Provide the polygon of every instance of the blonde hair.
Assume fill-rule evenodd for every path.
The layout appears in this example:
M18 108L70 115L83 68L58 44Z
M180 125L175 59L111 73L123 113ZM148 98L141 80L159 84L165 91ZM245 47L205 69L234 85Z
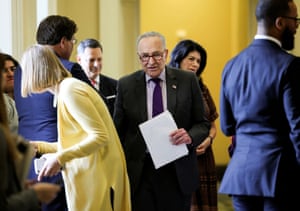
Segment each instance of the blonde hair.
M22 97L26 97L34 93L38 93L44 91L48 88L56 85L60 82L65 78L72 75L64 67L58 58L50 47L44 45L40 45L36 44L28 48L24 53L21 60L22 73L21 86L21 93Z

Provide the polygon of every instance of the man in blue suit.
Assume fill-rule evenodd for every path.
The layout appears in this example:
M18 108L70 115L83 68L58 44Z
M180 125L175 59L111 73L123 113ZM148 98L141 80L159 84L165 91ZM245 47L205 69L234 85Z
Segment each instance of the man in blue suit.
M300 210L299 196L295 194L299 191L300 176L299 172L300 164L300 59L286 52L294 47L294 36L299 23L297 8L293 0L259 0L256 10L256 18L258 23L257 34L250 46L228 62L223 71L220 101L221 105L220 115L222 131L228 136L234 136L236 144L232 158L224 174L219 191L222 193L232 195L233 205L236 211L259 210L285 210Z

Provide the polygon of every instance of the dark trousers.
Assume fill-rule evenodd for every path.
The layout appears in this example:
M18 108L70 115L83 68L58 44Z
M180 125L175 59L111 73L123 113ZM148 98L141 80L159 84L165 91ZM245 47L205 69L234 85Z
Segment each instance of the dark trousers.
M59 173L59 174L53 177L47 178L48 177L43 178L43 181L41 182L48 182L57 184L61 186L61 188L59 192L55 198L54 199L54 200L47 204L42 204L42 211L66 211L68 210L67 205L65 193L65 190L63 180L61 173Z
M274 198L270 197L250 196L240 196L234 195L232 196L233 206L235 211L287 211L300 210L299 204L298 200L289 200L288 201L286 197L280 197Z
M139 187L132 197L132 211L189 211L191 204L191 194L186 195L182 193L179 186L175 169L174 165L172 163L162 167L156 170L149 155L147 155L145 160L142 177L140 182Z

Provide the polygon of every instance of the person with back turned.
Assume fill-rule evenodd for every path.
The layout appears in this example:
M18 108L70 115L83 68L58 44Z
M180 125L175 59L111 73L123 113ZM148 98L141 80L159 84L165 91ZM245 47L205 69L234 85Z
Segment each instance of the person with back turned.
M226 64L222 74L222 82L220 100L220 108L221 130L228 136L234 136L235 142L235 148L232 157L223 177L220 187L219 193L228 194L232 196L235 211L254 210L279 211L300 210L299 196L296 194L300 187L300 105L300 59L290 54L285 50L292 50L294 46L294 36L299 24L297 9L294 0L259 0L256 9L257 33L252 43L244 50Z

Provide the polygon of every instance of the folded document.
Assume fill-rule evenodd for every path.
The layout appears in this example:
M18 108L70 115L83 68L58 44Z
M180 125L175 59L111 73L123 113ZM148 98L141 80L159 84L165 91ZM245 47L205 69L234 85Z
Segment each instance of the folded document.
M186 144L175 145L171 143L170 136L171 132L177 129L177 126L173 118L171 113L168 111L166 111L139 125L139 127L145 141L155 167L157 169L175 160L188 154L188 150Z

